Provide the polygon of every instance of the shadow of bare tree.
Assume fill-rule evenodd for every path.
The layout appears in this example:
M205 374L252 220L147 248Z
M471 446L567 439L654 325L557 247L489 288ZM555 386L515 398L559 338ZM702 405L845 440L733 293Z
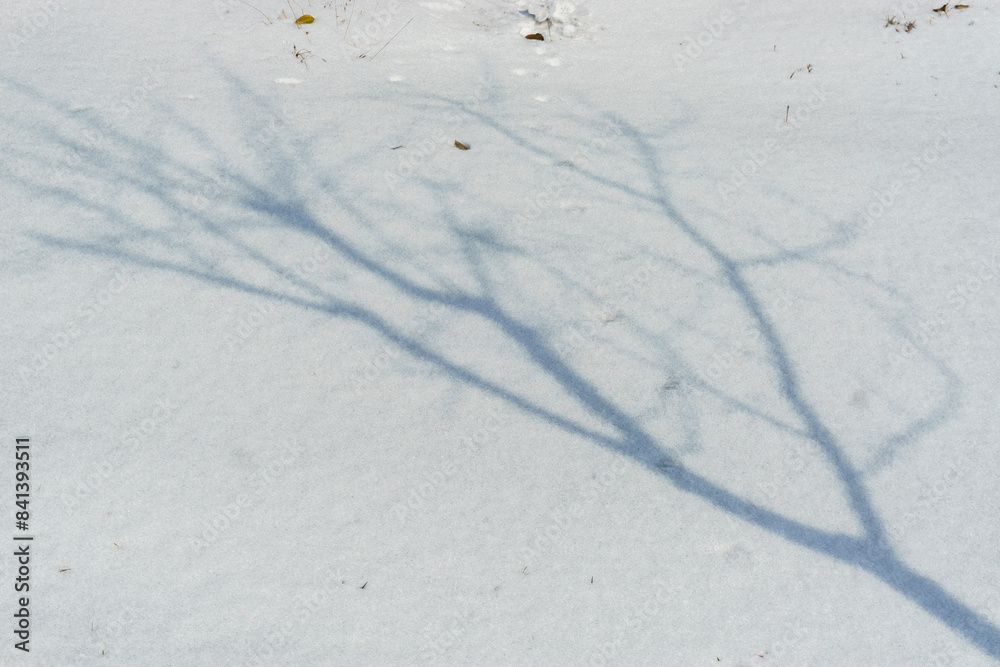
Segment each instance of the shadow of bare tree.
M399 349L467 387L491 395L527 415L600 446L631 457L680 491L694 495L720 510L821 555L861 568L916 604L991 657L1000 660L1000 630L936 582L909 567L894 550L859 468L846 453L838 436L804 392L799 367L748 272L757 264L820 260L823 249L846 241L834 237L802 249L779 248L758 257L740 257L713 238L674 204L661 154L647 135L624 120L612 117L575 119L584 133L598 127L614 127L618 149L628 152L641 178L628 180L606 170L599 160L583 165L567 162L563 167L594 190L647 209L711 261L712 270L703 277L721 287L756 332L773 388L791 419L776 416L731 395L721 386L689 372L690 380L747 415L812 444L836 478L861 529L857 534L827 530L792 518L726 488L686 465L681 456L665 447L610 396L561 355L544 329L505 306L503 295L513 276L495 277L495 265L514 258L542 265L522 245L476 226L442 194L454 186L417 173L409 181L426 190L438 228L434 242L448 245L442 259L383 233L387 219L414 216L389 197L377 211L358 199L344 175L353 168L348 155L338 169L316 170L309 162L309 143L285 136L282 115L236 78L228 80L245 125L241 130L249 149L238 154L184 119L165 110L167 128L209 157L199 161L127 132L95 115L75 113L59 100L11 80L1 86L39 112L30 125L13 115L4 119L37 137L34 145L17 147L0 174L8 184L88 216L75 233L34 231L33 239L53 249L90 254L181 276L365 326ZM394 297L398 302L435 305L451 315L476 318L505 338L538 375L557 385L590 419L551 406L513 383L480 370L427 341L399 322L371 294ZM555 141L544 145L493 115L494 101L467 102L415 93L403 103L452 112L501 136L512 148L552 163L564 161ZM274 241L287 237L323 245L335 258L340 282L328 282L295 273L281 260ZM956 407L959 383L943 364L936 365L947 386L944 398L927 413L884 438L883 453L919 437L947 419ZM142 221L130 196L161 212L161 224ZM453 261L464 260L461 280L442 269L441 261ZM512 219L518 213L497 203L496 216ZM30 165L48 175L40 179L17 165ZM668 345L649 330L648 343ZM682 264L680 256L656 260Z

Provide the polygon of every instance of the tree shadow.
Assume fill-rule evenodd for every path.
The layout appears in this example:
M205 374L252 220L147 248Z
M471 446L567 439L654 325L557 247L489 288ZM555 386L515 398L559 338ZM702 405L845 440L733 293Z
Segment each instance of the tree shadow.
M390 238L390 220L409 219L421 231L422 216L387 196L377 204L356 198L359 186L348 176L369 158L347 155L332 167L318 168L310 158L310 142L288 137L282 113L236 77L227 78L233 109L240 109L244 148L227 146L171 108L161 109L163 126L208 157L198 160L125 130L95 114L79 114L54 97L11 80L0 83L37 113L31 124L9 114L3 121L35 141L5 148L10 159L0 169L0 178L35 197L91 217L78 231L32 231L31 237L48 248L83 253L184 276L221 288L281 302L369 328L412 357L430 363L441 375L501 400L533 418L635 460L679 490L690 493L725 512L812 551L861 568L924 609L989 656L1000 660L1000 630L933 580L913 570L898 555L866 487L862 470L851 461L834 431L805 393L798 367L749 272L758 265L808 261L830 269L825 250L850 241L835 237L789 249L773 238L762 239L770 249L756 257L735 256L674 205L662 157L651 138L622 118L577 116L564 119L579 129L566 137L614 129L614 149L628 155L641 181L607 173L599 158L585 165L521 132L492 113L495 97L476 103L410 91L396 102L427 110L447 110L494 133L516 150L566 169L590 188L651 211L709 260L713 269L699 276L724 291L755 332L775 390L791 420L735 396L703 374L655 330L636 329L651 347L664 347L688 380L747 416L812 444L834 474L861 529L858 534L826 530L778 513L707 478L685 464L682 453L665 449L640 423L561 354L544 328L506 305L515 276L508 262L527 262L559 283L567 280L515 239L505 238L456 205L454 195L463 186L417 171L407 181L427 194L425 217L437 222L433 244ZM588 418L555 408L522 387L459 360L402 324L365 289L369 284L407 304L431 304L454 316L475 317L499 334L539 376L558 386ZM946 381L944 397L928 412L885 438L875 462L885 464L902 443L914 441L945 421L956 408L959 382L944 364L924 353ZM273 243L281 237L320 245L334 256L338 281L292 272ZM492 200L493 216L513 220L518 210ZM463 259L458 278L441 264ZM656 257L657 261L685 264L682 257ZM41 179L24 165L40 168L48 177ZM152 209L155 221L140 218ZM142 197L139 208L128 197Z

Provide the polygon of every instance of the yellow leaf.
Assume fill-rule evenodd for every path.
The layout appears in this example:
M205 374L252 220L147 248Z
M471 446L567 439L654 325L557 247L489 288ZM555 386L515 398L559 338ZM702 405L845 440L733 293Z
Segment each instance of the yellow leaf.
M460 149L461 150L469 150L469 146L463 143L456 140L454 144L456 148Z
M295 23L298 25L307 24L313 23L315 19L310 15L306 14L296 19Z

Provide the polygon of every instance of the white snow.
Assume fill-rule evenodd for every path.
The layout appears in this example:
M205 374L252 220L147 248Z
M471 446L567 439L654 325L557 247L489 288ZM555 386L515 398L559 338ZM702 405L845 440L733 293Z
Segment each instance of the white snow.
M999 8L986 3L935 13L936 3L698 3L342 0L101 4L0 3L0 251L2 258L3 508L15 536L14 438L31 438L31 654L15 650L14 546L2 561L8 629L0 663L51 665L607 664L728 665L985 665L1000 662L1000 307L1000 87Z
M556 35L567 38L578 37L585 34L581 29L583 25L582 17L589 15L589 10L583 9L576 3L566 2L559 0L548 0L544 2L530 2L526 0L519 0L518 7L522 14L527 16L531 19L522 29L522 34L527 34L528 31L546 29L551 38L552 27L556 27Z

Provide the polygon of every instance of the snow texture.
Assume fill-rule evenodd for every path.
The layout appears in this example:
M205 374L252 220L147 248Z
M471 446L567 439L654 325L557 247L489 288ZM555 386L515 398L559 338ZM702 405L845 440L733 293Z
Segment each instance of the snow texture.
M568 38L582 36L583 32L581 19L589 12L581 9L578 4L559 0L548 0L544 2L530 2L526 0L519 0L518 5L519 10L532 18L534 25L529 27L537 29L543 27L548 28L551 34L553 27L557 35Z
M0 228L1 510L16 535L14 438L31 438L31 653L14 648L14 542L1 560L7 635L1 665L212 665L609 664L632 665L996 665L1000 660L1000 231L1000 8L895 2L701 3L342 0L87 3L0 2Z

